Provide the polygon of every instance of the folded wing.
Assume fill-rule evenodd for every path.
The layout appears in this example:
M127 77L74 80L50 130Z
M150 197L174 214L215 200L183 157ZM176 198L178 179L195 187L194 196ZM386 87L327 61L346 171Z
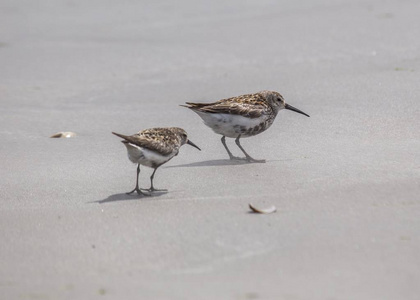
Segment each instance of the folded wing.
M238 115L244 116L250 118L258 118L262 115L267 113L271 109L261 96L257 94L253 94L251 95L246 95L225 99L212 103L199 103L185 102L190 106L185 106L191 109L197 111L209 113L216 113Z
M115 135L120 137L125 140L122 142L127 142L138 146L144 148L154 151L158 152L163 155L168 155L172 153L174 149L172 144L179 144L179 140L177 139L176 135L169 130L164 128L154 128L152 129L147 129L130 136L128 136L112 132Z

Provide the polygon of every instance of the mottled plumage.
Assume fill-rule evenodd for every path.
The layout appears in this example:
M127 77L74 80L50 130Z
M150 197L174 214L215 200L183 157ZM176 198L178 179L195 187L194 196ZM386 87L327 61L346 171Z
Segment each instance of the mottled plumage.
M211 103L196 103L186 102L186 104L190 105L189 108L202 112L211 113L216 113L236 115L247 117L252 119L260 117L263 115L268 115L273 112L272 108L264 101L264 97L258 93L256 94L251 94L219 100L219 101Z
M178 151L181 144L181 140L179 136L173 132L173 128L153 128L144 130L130 136L128 136L116 133L112 133L124 139L123 143L127 144L128 143L157 152L161 155L166 156Z
M138 186L138 178L140 170L140 164L155 169L151 177L151 187L147 190L151 192L156 190L153 186L153 179L157 168L171 159L178 154L180 147L185 144L188 144L195 147L200 150L195 144L188 140L187 134L183 129L175 127L171 127L169 128L154 128L144 130L129 136L113 132L111 133L124 139L122 143L126 146L128 157L132 162L138 164L137 171L137 175L136 188L127 194L132 194L135 190L139 194L143 194Z
M230 159L241 159L234 157L227 147L225 141L225 137L236 138L235 142L245 155L245 159L250 162L264 162L264 160L255 160L244 151L239 141L240 138L254 136L266 130L271 126L279 111L283 109L288 109L309 116L303 112L290 105L286 104L283 98L278 92L272 91L263 91L253 94L248 94L220 100L212 103L197 103L187 102L185 107L189 108L195 112L203 119L204 123L216 133L222 135L222 142L229 155Z

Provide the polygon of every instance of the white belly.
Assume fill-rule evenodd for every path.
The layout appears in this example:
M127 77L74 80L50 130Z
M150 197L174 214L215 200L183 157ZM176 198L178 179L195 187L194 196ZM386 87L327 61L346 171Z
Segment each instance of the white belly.
M263 122L264 122L269 118L265 115L262 115L261 117L253 119L237 115L226 114L208 113L197 112L207 126L211 128L215 133L226 136L226 137L235 138L241 135L241 137L249 137L254 135L258 133L252 133L247 132L258 126ZM266 127L268 128L271 124Z
M155 168L168 161L176 155L179 151L175 151L167 156L161 155L157 152L128 143L126 143L127 152L129 160L134 163L138 163L148 167Z

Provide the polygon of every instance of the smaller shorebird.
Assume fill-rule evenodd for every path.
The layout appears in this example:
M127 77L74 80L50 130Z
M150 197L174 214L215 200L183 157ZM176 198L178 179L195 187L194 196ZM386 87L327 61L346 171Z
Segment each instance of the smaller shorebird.
M241 146L239 139L254 136L266 130L271 126L279 111L283 109L291 110L309 117L307 114L285 102L283 97L278 92L272 91L262 91L254 94L248 94L221 100L211 103L196 103L186 102L187 105L180 105L191 109L201 117L206 125L212 129L216 133L222 135L221 141L227 152L231 160L245 160L249 162L265 162L265 160L257 160L252 158ZM234 138L237 145L245 155L245 158L234 157L226 145L225 137Z
M154 174L159 167L177 155L181 146L185 144L188 144L200 150L202 150L187 138L187 133L183 129L175 127L171 127L169 128L154 128L144 130L129 136L113 132L113 134L123 139L122 143L126 146L129 160L134 163L137 163L137 176L135 188L126 194L130 194L136 192L140 195L147 195L140 190L144 190L149 192L158 191L167 191L154 188L153 183ZM143 165L154 169L154 170L150 178L151 182L151 186L149 189L140 189L138 184L140 169L140 165Z

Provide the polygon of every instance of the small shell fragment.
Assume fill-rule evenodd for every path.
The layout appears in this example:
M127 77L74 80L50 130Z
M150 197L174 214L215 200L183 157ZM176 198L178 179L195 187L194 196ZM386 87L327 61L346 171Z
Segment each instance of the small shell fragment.
M53 135L49 137L51 138L69 138L74 137L77 135L73 132L59 132Z
M268 214L276 212L276 210L277 210L275 206L267 207L269 208L260 209L255 207L251 204L249 204L249 207L253 212L258 213L264 214Z

